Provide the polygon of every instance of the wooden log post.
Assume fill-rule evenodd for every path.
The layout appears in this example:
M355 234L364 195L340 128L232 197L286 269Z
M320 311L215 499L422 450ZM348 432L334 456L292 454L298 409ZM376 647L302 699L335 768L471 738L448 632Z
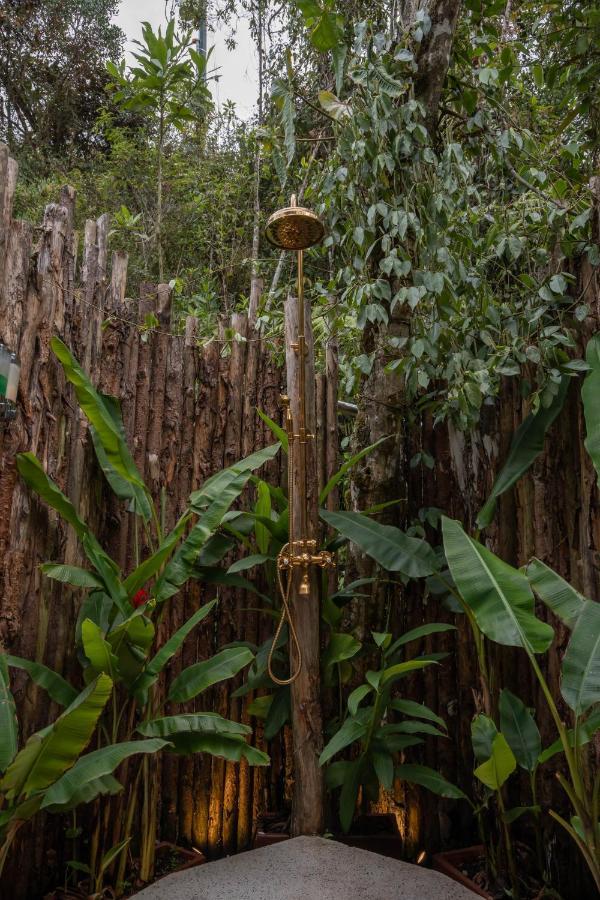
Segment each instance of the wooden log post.
M323 773L318 761L323 743L322 715L320 693L320 607L318 574L313 568L310 572L310 593L306 596L299 596L298 591L302 575L301 570L295 569L291 598L292 613L302 654L302 666L298 677L291 685L294 775L291 830L292 836L318 834L324 830L324 794ZM286 355L287 387L292 415L297 428L299 418L299 357L291 345L296 341L298 330L298 305L296 297L289 297L285 304ZM316 414L314 345L309 302L305 300L306 368L306 425L308 433L316 435ZM306 483L307 525L310 537L318 537L318 478L315 439L306 444ZM294 511L294 534L300 534L300 508L297 502ZM294 488L296 497L300 496L299 472L296 468ZM290 666L294 666L293 653Z

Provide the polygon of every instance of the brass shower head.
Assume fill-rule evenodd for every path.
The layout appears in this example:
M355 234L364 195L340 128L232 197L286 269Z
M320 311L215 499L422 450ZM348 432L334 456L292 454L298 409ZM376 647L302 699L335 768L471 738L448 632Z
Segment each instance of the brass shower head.
M286 250L304 250L320 242L324 234L324 228L323 224L317 215L307 208L297 206L295 196L293 196L289 207L278 210L270 216L265 229L267 238L276 247Z

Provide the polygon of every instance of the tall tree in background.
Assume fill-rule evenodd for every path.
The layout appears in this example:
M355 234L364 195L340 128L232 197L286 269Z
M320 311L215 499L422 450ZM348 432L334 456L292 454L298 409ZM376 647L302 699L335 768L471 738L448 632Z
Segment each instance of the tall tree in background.
M6 141L18 156L20 148L41 157L59 158L70 164L87 153L97 140L94 128L99 109L105 101L106 60L121 57L124 36L120 28L110 22L118 9L120 0L3 0L0 9L0 139Z

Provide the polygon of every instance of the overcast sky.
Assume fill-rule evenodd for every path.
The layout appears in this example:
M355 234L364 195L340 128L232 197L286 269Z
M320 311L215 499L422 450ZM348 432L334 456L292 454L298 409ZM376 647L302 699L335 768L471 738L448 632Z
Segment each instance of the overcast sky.
M257 66L253 44L246 21L240 20L237 30L237 48L233 51L227 50L223 34L208 33L208 46L215 45L211 59L211 68L219 68L219 82L211 84L211 89L216 102L220 105L227 100L235 101L238 114L241 118L247 118L253 113L257 95ZM149 21L155 29L165 22L165 0L121 0L120 11L115 20L125 32L127 39L127 49L131 49L131 41L141 38L141 21Z

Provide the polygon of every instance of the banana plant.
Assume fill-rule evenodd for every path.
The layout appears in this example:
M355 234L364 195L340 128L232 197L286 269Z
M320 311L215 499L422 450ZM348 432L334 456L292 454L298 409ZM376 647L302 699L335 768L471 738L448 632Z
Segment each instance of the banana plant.
M123 789L112 773L123 760L132 755L154 753L166 746L167 742L161 739L140 740L85 753L113 691L113 685L109 675L101 674L79 693L58 674L40 664L31 663L0 653L0 875L18 830L40 811L62 813L107 794L115 794ZM67 706L54 722L30 736L23 748L18 751L18 724L15 705L10 688L9 666L26 669L40 687L49 687L49 697Z
M222 528L230 510L257 469L277 454L279 443L259 451L211 477L190 496L188 506L171 531L166 534L151 495L129 451L117 400L98 392L69 349L56 337L51 346L76 394L80 406L88 421L94 450L101 469L114 495L127 503L134 520L136 565L125 575L106 552L68 498L48 476L33 453L20 454L16 462L23 480L75 530L90 568L54 562L43 565L42 572L51 579L85 591L76 626L76 643L86 685L108 675L116 689L100 721L100 740L107 748L120 742L135 743L134 722L141 722L142 734L161 742L161 747L175 753L204 751L236 762L243 758L253 765L266 765L268 757L248 744L248 728L211 714L162 716L164 702L159 701L156 684L166 664L180 649L185 639L215 607L216 600L202 607L157 651L155 645L157 626L163 618L166 601L175 596L189 579L212 580L214 560L230 548ZM253 653L246 647L230 647L186 669L173 685L166 703L184 703L212 685L235 675L252 661ZM140 793L145 798L142 819L141 876L148 881L153 872L158 784L147 757L138 769L124 816L125 833L121 851L128 845ZM96 817L90 864L93 882L98 880L102 866L101 816ZM139 534L142 529L151 553L141 560ZM126 856L121 852L117 882L123 881Z
M405 645L426 635L452 630L454 626L441 623L431 623L408 632L394 641L390 633L373 633L373 650L379 658L379 667L366 672L366 680L352 691L347 699L347 712L321 753L320 764L326 767L326 782L331 791L340 790L339 812L342 829L346 832L351 828L360 788L365 799L377 800L380 788L391 790L395 778L420 784L445 797L464 797L463 793L434 770L424 766L398 763L398 756L410 747L422 744L425 736L447 737L445 722L427 706L395 695L395 685L409 674L439 663L440 655L434 654L402 659ZM333 761L337 755L354 747L352 758Z
M558 732L558 741L567 764L568 776L556 774L574 810L569 822L553 809L550 814L576 842L600 890L600 826L599 817L600 773L595 774L591 791L585 786L585 767L580 747L598 730L600 722L597 716L600 700L600 604L583 598L545 565L535 560L527 574L505 563L478 542L468 536L458 522L445 518L442 525L446 558L457 589L483 634L493 642L506 646L519 647L526 653ZM535 600L532 585L542 600L566 623L571 623L572 633L561 667L561 695L572 713L573 726L570 730L563 722L555 700L538 663L537 656L548 650L554 638L554 628L535 617Z

